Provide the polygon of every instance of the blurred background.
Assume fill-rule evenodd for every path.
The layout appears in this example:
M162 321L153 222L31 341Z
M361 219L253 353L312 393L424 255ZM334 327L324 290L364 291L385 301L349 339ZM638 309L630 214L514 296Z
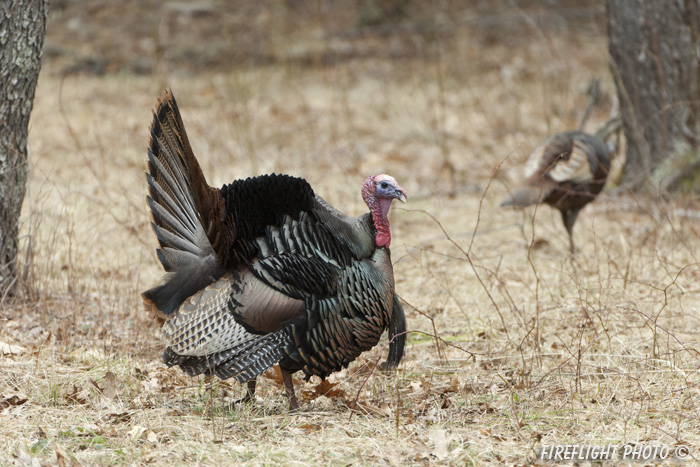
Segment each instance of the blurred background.
M472 237L481 203L488 207L480 228L503 234L488 236L490 246L479 254L501 257L498 247L524 237L521 214L497 208L510 187L520 182L526 157L550 133L578 128L589 101L592 81L602 79L588 125L591 131L610 116L615 92L609 72L605 28L605 8L601 1L506 1L422 2L403 0L324 1L284 1L240 2L163 2L55 1L50 6L42 69L30 126L30 180L24 230L46 229L49 236L63 230L65 237L52 241L51 254L36 254L45 242L31 242L27 255L46 261L44 278L63 278L68 288L85 287L100 295L106 281L92 278L123 275L137 291L159 278L144 199L143 167L151 112L164 89L171 87L177 98L193 148L211 185L218 186L236 179L270 172L287 173L306 178L318 193L353 216L366 210L359 196L359 186L369 173L390 173L409 191L410 209L427 209L459 237ZM395 238L421 248L442 236L432 220L414 213L405 232L402 210L396 209ZM564 234L554 210L542 209L545 248L559 249ZM123 311L138 309L138 294L117 294L129 303ZM32 208L40 210L32 228ZM60 257L58 269L47 264ZM92 261L102 249L106 257Z

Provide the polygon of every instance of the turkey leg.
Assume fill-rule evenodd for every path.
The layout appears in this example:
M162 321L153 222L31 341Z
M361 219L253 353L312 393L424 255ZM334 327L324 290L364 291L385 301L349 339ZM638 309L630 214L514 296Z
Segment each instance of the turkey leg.
M570 238L570 252L573 256L576 250L574 243L573 234L573 227L575 223L581 209L580 207L561 211L563 221Z
M295 394L293 382L292 373L281 368L280 369L282 374L284 386L285 386L286 395L289 400L289 407L290 411L297 410L299 407L299 405Z

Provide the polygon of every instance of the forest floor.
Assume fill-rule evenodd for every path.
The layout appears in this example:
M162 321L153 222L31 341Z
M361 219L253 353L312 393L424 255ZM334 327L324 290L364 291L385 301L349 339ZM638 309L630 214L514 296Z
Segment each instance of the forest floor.
M517 183L529 153L551 133L577 128L588 101L587 89L594 78L601 77L601 95L586 129L592 130L607 119L615 93L609 71L603 7L594 2L586 8L539 9L536 2L492 2L493 12L472 7L444 12L429 11L369 28L357 28L353 11L305 11L295 2L264 2L243 12L211 2L128 2L117 13L113 2L52 1L44 65L36 94L30 129L30 177L21 223L21 293L0 303L0 465L316 465L546 465L537 457L544 445L667 446L671 454L652 465L691 465L700 462L700 271L696 255L700 225L696 200L688 196L663 202L623 191L612 177L601 196L581 212L575 233L579 251L572 257L559 213L545 206L518 211L500 209L499 203ZM211 186L271 171L305 177L329 203L354 216L366 210L358 191L367 174L391 173L408 192L408 203L392 207L392 252L397 290L405 302L409 333L405 359L396 372L374 368L386 358L385 341L326 382L295 380L302 409L289 414L278 375L272 369L260 379L255 402L242 406L231 403L245 392L236 382L191 378L162 364L159 329L143 310L139 294L162 277L145 201L145 148L152 109L167 86L176 94L192 146ZM687 446L689 461L676 458Z

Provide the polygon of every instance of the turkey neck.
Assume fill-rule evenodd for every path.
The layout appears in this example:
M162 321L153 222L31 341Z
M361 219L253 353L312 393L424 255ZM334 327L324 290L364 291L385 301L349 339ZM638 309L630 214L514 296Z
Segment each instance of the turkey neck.
M375 199L374 198L370 204L370 210L372 215L372 219L377 233L375 237L375 243L377 247L384 247L389 248L391 239L390 228L390 224L388 218L388 213L392 200L385 198Z

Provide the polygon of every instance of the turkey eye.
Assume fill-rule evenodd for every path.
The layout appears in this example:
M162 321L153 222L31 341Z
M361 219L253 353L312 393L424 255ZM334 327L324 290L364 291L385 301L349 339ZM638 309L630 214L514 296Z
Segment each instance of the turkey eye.
M380 187L383 189L388 189L389 186L388 182L384 181L385 182L381 182Z

